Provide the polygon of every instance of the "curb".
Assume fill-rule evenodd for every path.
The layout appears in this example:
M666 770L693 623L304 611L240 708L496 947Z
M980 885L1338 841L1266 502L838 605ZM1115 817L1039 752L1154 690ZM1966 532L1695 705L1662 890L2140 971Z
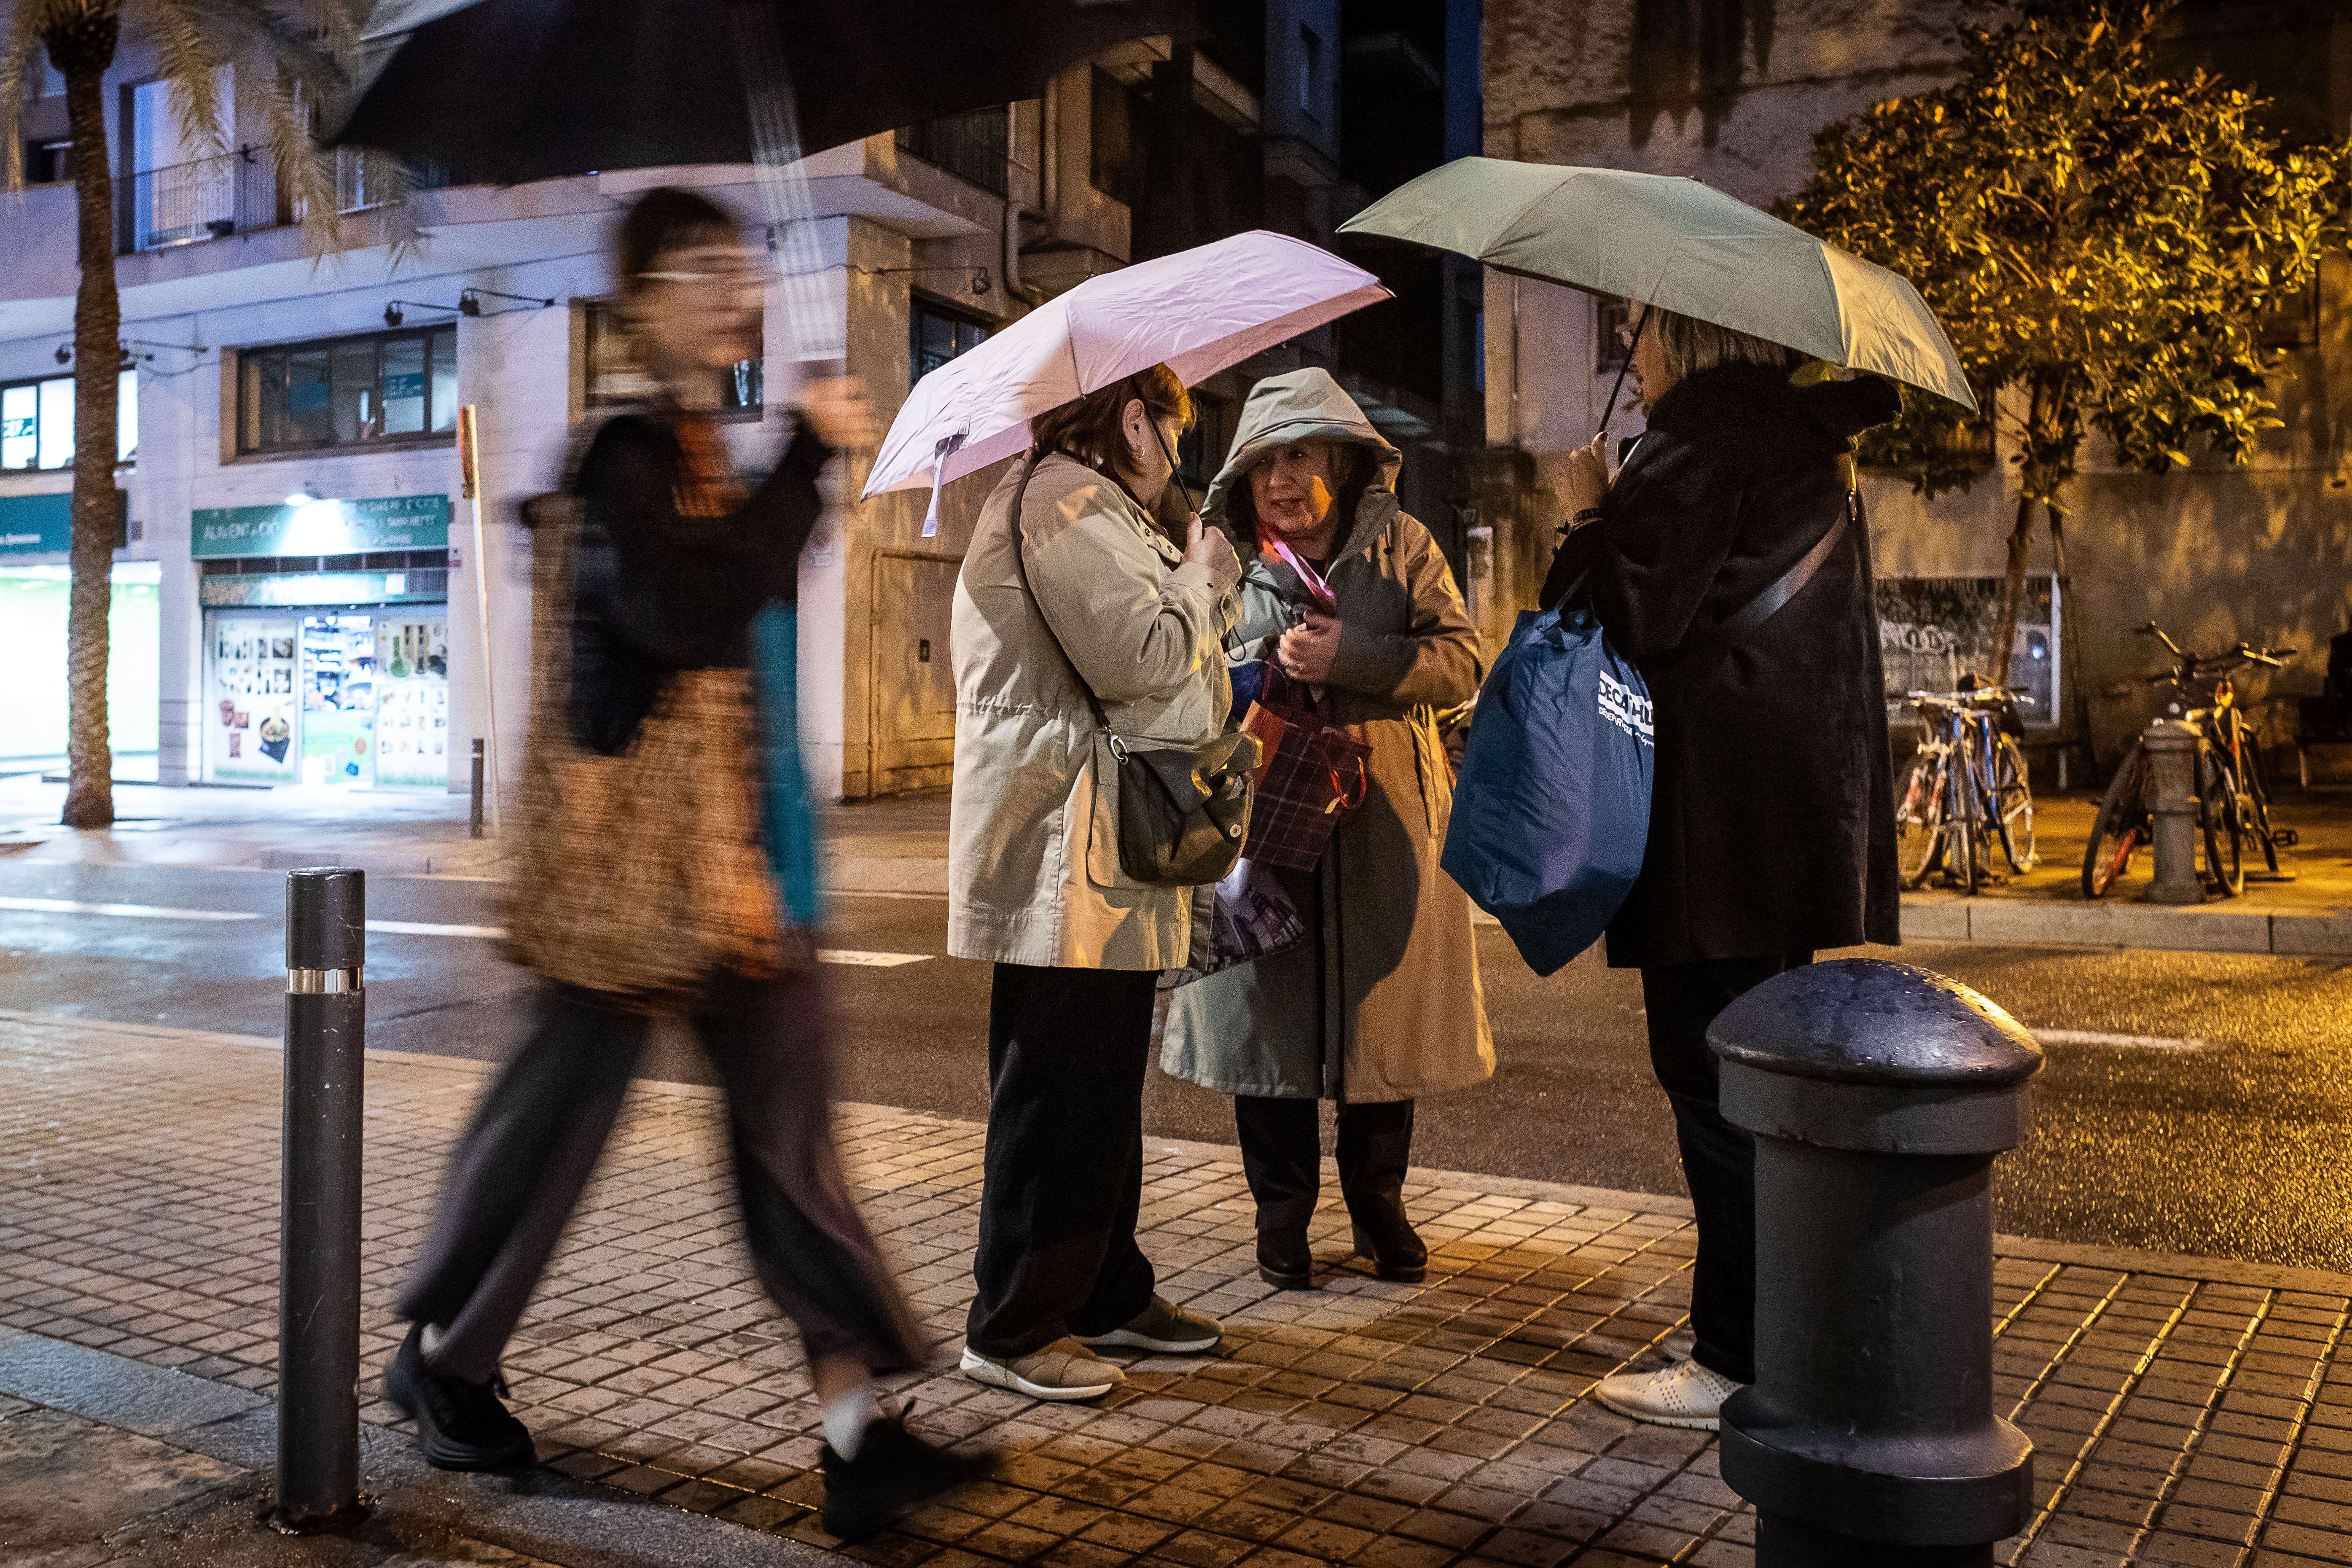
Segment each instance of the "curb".
M1901 931L1905 941L1995 942L2320 957L2352 956L2352 914L2242 911L2213 907L2162 907L2129 901L2033 901L1978 898L1906 899L1901 904Z

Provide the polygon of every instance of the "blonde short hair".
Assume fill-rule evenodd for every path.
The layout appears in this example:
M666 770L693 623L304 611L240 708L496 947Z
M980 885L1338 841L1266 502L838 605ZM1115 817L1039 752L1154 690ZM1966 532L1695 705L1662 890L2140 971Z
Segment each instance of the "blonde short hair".
M1670 381L1677 384L1692 375L1727 364L1752 363L1792 371L1807 358L1799 350L1647 304L1643 305L1643 331L1655 335Z

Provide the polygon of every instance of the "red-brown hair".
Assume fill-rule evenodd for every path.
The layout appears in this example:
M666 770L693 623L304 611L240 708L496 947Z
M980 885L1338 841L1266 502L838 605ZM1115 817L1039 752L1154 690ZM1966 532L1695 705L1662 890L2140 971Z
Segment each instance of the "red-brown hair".
M1129 471L1122 426L1125 405L1139 399L1152 416L1175 416L1182 427L1190 427L1194 418L1193 404L1181 380L1163 363L1070 401L1035 417L1032 426L1034 442L1041 454L1059 452L1113 478Z

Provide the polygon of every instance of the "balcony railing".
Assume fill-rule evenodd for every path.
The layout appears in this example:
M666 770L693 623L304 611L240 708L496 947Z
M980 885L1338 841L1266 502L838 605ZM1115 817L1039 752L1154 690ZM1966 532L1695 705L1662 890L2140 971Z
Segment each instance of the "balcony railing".
M156 250L302 221L303 211L277 177L275 160L267 147L245 146L233 153L135 174L122 184L121 247L125 253ZM337 211L350 213L385 205L395 198L390 183L354 149L335 151L333 169ZM411 167L404 183L408 190L434 188L446 183L439 172L430 167Z
M962 114L937 119L898 129L896 145L901 150L999 196L1007 192L1008 110L1003 105Z
M123 186L122 248L127 252L151 251L280 225L291 219L268 149L247 145L235 152L132 174Z

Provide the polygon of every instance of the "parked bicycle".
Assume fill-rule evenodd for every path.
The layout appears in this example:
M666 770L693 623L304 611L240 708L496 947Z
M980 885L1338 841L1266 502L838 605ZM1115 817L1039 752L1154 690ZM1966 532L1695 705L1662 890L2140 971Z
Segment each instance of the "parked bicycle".
M2281 668L2295 648L2257 648L2242 641L2226 652L2197 655L2185 650L2152 621L2138 632L2157 637L2175 658L2171 668L2147 677L2150 684L2170 688L2164 704L2167 715L2193 726L2200 733L2197 789L2205 853L2205 878L2227 897L2243 893L2247 849L2258 849L2270 874L2279 873L2278 848L2294 843L2293 832L2272 827L2269 792L2259 730L2235 700L2234 675L2252 666ZM2100 898L2126 873L2137 851L2150 841L2153 825L2148 804L2150 762L2140 741L2135 739L2101 802L2083 864L2082 885L2086 898Z
M2032 805L2024 757L2004 721L2013 720L2013 705L2032 700L2006 688L1971 683L1964 689L1948 692L1911 691L1906 695L1928 726L1898 797L1896 816L1898 866L1905 886L1919 888L1941 867L1950 882L1969 894L1995 875L1991 848L1996 840L2012 875L2023 875L2036 864Z

